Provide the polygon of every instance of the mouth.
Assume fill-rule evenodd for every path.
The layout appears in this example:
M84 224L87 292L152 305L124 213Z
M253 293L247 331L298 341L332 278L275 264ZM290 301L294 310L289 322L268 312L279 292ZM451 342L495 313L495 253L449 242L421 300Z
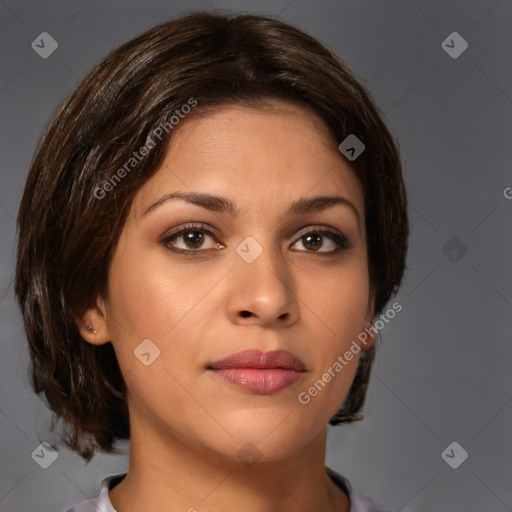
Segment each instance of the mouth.
M289 352L281 350L266 352L250 349L236 353L208 365L207 370L214 375L231 384L253 394L266 395L274 394L298 382L306 371L305 365L303 361Z

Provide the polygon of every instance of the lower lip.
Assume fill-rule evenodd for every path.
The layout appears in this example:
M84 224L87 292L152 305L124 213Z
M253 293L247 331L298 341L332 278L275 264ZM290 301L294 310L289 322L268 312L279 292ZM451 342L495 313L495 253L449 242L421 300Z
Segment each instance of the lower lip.
M210 371L222 379L240 388L252 393L262 395L268 395L276 393L298 382L302 377L302 372L295 371L290 369L279 369L231 368L226 368L222 369L211 369Z

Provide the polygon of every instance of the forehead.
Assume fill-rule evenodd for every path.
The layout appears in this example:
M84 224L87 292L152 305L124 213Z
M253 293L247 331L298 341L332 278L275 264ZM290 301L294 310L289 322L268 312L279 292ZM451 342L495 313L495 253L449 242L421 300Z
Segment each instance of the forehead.
M148 202L163 194L174 191L215 193L230 198L235 204L242 203L248 208L266 208L295 200L299 197L337 192L346 195L363 210L361 185L352 168L340 153L332 134L323 120L312 109L278 101L268 101L261 107L242 105L229 105L185 118L173 132L162 165L136 194L133 205L137 217L141 215Z

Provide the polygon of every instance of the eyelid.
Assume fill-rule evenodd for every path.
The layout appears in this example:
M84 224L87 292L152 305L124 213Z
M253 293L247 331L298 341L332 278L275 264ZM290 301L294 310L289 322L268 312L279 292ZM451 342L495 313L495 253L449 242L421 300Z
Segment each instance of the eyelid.
M299 238L311 232L324 232L335 234L343 235L343 233L336 229L326 225L318 224L313 225L309 225L301 229L296 233L295 237Z
M190 222L177 226L170 231L166 232L165 236L163 237L167 239L175 235L180 234L184 231L203 231L208 234L214 236L214 228L213 228L205 223L200 222L196 223L194 222Z

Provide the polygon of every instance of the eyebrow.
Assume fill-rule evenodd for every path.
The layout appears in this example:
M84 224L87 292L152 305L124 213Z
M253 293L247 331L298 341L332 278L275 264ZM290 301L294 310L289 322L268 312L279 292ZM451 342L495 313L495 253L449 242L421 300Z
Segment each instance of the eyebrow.
M233 216L237 216L238 210L232 201L226 198L205 193L189 192L174 192L165 195L147 207L143 212L142 217L153 211L164 203L171 200L181 200L204 208L211 211L227 214ZM301 198L291 204L288 213L299 215L311 212L321 211L332 207L336 205L341 205L349 207L355 214L358 220L360 220L360 216L359 212L353 203L344 197L337 195L320 195L307 198Z

